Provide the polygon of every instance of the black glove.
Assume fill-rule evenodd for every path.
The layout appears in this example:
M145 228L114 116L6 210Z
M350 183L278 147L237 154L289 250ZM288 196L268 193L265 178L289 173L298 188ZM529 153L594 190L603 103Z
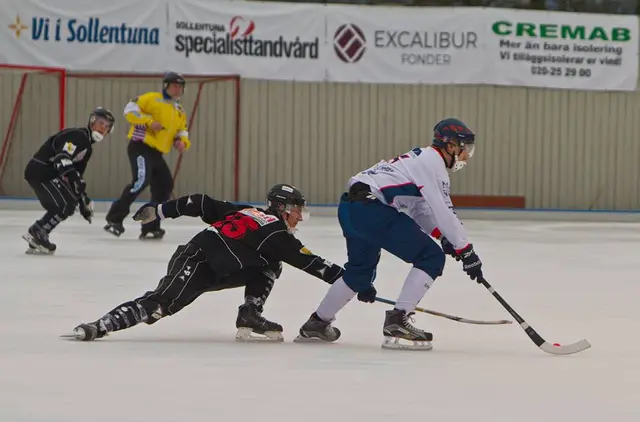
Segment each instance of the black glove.
M75 193L79 196L84 196L86 189L87 184L86 183L82 178L78 178L70 182Z
M472 280L476 280L477 278L477 283L481 283L483 276L481 268L482 268L482 263L480 259L473 249L473 245L469 243L465 248L461 250L459 254L463 263L463 269Z
M327 262L329 261L324 261L324 264L330 264L330 266L327 266L322 278L327 284L332 284L339 279L342 275L344 271L342 267L338 265Z
M456 259L456 261L460 261L460 257L455 250L454 246L450 243L446 237L442 237L441 240L441 245L444 253Z
M78 204L79 211L83 218L91 224L94 213L93 204L92 200L85 194L80 195L80 200Z
M159 217L157 213L157 204L153 203L146 203L141 207L134 213L133 218L135 221L139 221L143 226L152 223L156 221Z
M374 303L377 295L377 291L373 285L372 285L366 290L358 293L357 297L359 301L367 303Z

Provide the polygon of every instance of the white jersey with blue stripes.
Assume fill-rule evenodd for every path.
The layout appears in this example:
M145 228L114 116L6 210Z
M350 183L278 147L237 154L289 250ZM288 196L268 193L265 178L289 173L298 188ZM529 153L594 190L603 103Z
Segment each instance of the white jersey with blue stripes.
M450 196L450 179L441 153L432 147L414 149L389 161L382 161L352 177L349 182L349 186L357 182L361 182L369 185L373 195L383 203L404 211L419 224L422 229L430 234L436 228L450 241L457 250L462 249L469 244L466 230L456 215Z

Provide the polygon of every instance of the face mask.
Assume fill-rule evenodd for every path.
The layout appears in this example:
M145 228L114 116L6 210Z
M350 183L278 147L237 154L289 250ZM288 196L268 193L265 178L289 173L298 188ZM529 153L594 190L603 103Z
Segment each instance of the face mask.
M464 146L464 151L467 152L467 159L463 161L459 160L459 156L457 155L455 156L455 160L454 165L452 169L453 172L456 172L460 170L466 166L468 162L472 157L474 153L475 149L475 144L468 144Z

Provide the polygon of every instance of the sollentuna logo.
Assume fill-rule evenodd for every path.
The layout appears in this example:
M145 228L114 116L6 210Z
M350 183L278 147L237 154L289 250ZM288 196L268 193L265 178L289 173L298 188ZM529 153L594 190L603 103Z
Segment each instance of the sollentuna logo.
M356 63L361 59L366 50L366 39L364 33L358 26L349 23L341 25L336 31L334 37L334 50L339 59L346 63Z
M175 21L177 31L174 47L176 52L183 53L187 58L195 54L203 54L286 59L317 60L319 56L319 37L303 39L296 33L283 35L267 24L261 24L242 16L234 16L226 26L217 22L202 22Z

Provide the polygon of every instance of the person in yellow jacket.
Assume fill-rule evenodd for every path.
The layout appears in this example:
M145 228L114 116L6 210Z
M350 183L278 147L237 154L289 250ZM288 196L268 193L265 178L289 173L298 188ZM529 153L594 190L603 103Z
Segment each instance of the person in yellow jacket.
M112 204L106 216L107 225L103 229L119 237L125 230L123 224L124 218L129 214L131 205L146 187L150 185L152 202L161 203L169 200L173 187L173 180L171 172L163 156L174 147L181 153L191 147L187 127L187 116L179 100L183 93L186 81L181 74L170 72L164 75L162 92L149 92L130 100L125 106L124 115L127 121L131 125L128 135L129 143L127 151L132 171L132 182L125 187L119 199ZM166 232L160 227L159 220L157 225L143 228L139 239L161 239Z

